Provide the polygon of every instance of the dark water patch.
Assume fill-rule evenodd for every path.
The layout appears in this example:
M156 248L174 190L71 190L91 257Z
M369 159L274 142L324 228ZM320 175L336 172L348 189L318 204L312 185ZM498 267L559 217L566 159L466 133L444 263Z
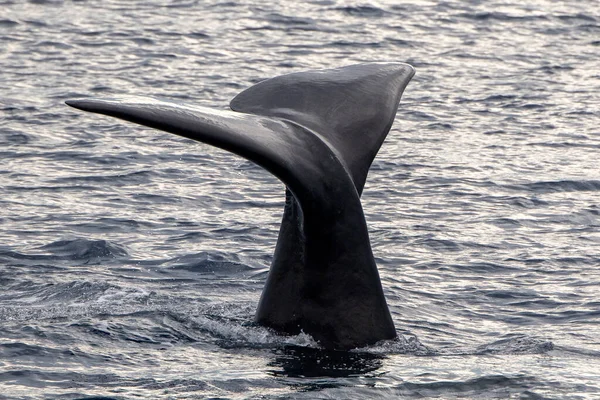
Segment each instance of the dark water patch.
M429 130L438 130L447 131L454 130L454 126L452 124L448 123L444 123L436 122L437 123L433 123L426 125L426 129Z
M571 309L558 312L548 315L544 315L543 318L558 322L565 323L563 322L597 325L600 323L600 309L582 310Z
M577 21L596 22L596 18L588 14L579 13L575 14L568 14L558 15L555 17L559 19L559 20L568 22L575 21Z
M96 85L89 88L89 91L94 92L100 93L107 92L112 92L114 89L112 87L103 85Z
M522 308L530 310L537 309L546 309L553 310L570 304L566 302L562 302L546 298L536 299L522 300L507 302L506 306Z
M545 65L535 69L531 71L534 72L541 72L545 74L552 75L559 73L564 71L569 72L574 70L574 67L571 66L566 64L562 64L560 65Z
M0 146L19 146L29 144L30 140L30 136L22 132L6 128L0 129Z
M600 144L593 144L573 142L564 141L562 142L537 142L527 143L528 146L536 146L554 148L587 148L597 150L595 149L600 149Z
M475 53L463 50L462 48L442 52L439 56L448 57L454 57L458 59L483 60L490 62L502 62L503 60L497 56L493 54L485 53ZM491 76L482 76L478 79L491 79Z
M141 37L135 37L133 38L132 38L127 39L131 41L134 43L140 46L150 46L155 44L155 42L153 39Z
M22 103L17 100L9 99L3 99L1 104L3 105L2 110L8 112L14 112L19 114L13 118L17 120L23 120L25 119L20 115L24 113L30 114L39 112L40 108L37 107L30 104L26 104Z
M1 287L5 288L10 286L17 282L16 278L11 278L6 275L4 276L0 276L0 287Z
M551 107L551 105L547 104L529 103L525 103L527 104L520 104L508 105L505 107L510 108L519 108L525 110L530 110L547 109ZM536 127L537 129L546 130L552 130L556 128L552 125L544 124Z
M510 197L506 199L508 199L508 203L525 209L534 208L541 206L545 206L549 204L549 203L540 199L533 197L534 198L518 197Z
M28 0L28 2L33 4L40 5L60 5L64 4L64 0Z
M289 27L300 25L301 26L310 26L315 24L314 20L310 18L305 18L297 16L293 16L285 15L277 13L271 13L266 16L267 20L272 23L279 24Z
M460 244L463 247L467 249L476 249L484 251L487 250L500 250L504 247L502 245L492 244L483 244L478 242L472 241L461 241Z
M571 116L571 115L579 117L583 116L587 117L591 117L597 115L594 112L585 110L573 110L565 113L565 115ZM581 139L586 140L591 139L586 135L568 135L570 134L564 135L558 135L560 136L572 138L577 139Z
M507 101L511 101L517 99L517 95L496 94L495 95L491 95L480 100L474 100L475 102L492 103L503 103ZM464 101L460 100L459 103Z
M72 240L63 240L54 242L43 246L38 249L48 252L52 255L62 259L77 261L99 261L103 259L114 259L128 256L128 252L123 246L106 240L76 239Z
M209 388L214 388L213 384L209 384L203 381L195 379L175 379L171 380L158 381L144 385L145 389L160 391L164 393L181 393L182 396L187 393L198 391L203 391ZM233 388L234 385L227 387L227 391L240 392L244 392L248 390L252 384L248 381L244 381L244 387L239 390ZM219 392L222 393L224 389L220 389ZM241 382L237 382L238 385Z
M344 40L339 40L330 43L329 46L336 47L340 47L345 48L343 47L362 48L378 48L383 46L380 42L360 42Z
M146 52L142 54L139 55L146 59L140 63L142 64L140 65L147 66L152 66L152 62L148 59L152 58L165 59L173 59L178 57L178 55L176 54L171 53L155 52ZM152 78L151 82L154 86L159 87L160 87L156 78Z
M37 42L32 46L36 47L45 48L53 48L63 50L68 50L74 47L66 43L53 41L49 40L44 40L42 41Z
M13 265L17 261L32 261L35 263L42 261L51 261L56 260L59 258L51 255L47 255L35 254L36 255L22 253L9 250L0 250L0 261L7 264Z
M454 241L446 239L425 238L421 238L414 241L414 245L419 246L424 246L428 247L433 250L445 252L457 252L461 250L460 244Z
M596 350L589 349L576 347L565 345L557 345L555 350L570 353L579 356L588 357L594 360L600 359L600 351ZM569 334L579 339L586 336L580 334L574 333Z
M13 28L19 25L19 22L14 20L8 19L0 19L0 28Z
M137 171L125 173L121 173L114 175L99 175L77 176L72 176L60 178L57 178L51 181L57 184L67 184L76 185L82 183L110 184L119 187L125 186L133 184L149 183L155 172L151 170L144 170L140 171Z
M383 364L384 356L365 352L353 352L331 351L307 347L293 346L286 346L283 348L275 351L275 359L269 363L269 367L274 368L266 371L275 376L283 376L300 378L323 377L337 377L360 376L378 370Z
M337 11L349 16L359 17L374 18L378 18L382 17L386 15L386 10L373 6L364 6L355 6L337 7L333 9Z
M588 265L592 266L595 265L599 265L600 259L596 257L591 256L585 257L559 257L553 260L549 260L554 264L560 266L581 266Z
M490 289L485 290L479 290L484 296L489 297L493 299L508 300L512 299L533 298L537 298L538 294L534 291L514 290Z
M417 121L432 121L437 119L434 115L426 113L422 111L410 111L405 114L408 116L410 120Z
M579 26L578 27L578 31L584 32L592 34L597 34L600 30L600 24L594 24L596 23L592 24L583 24Z
M64 115L56 113L45 112L41 112L36 114L34 120L33 118L26 120L33 125L49 125L51 122L56 121L62 120L64 117Z
M217 277L236 276L244 276L256 272L256 268L249 265L243 262L238 254L231 254L212 252L203 252L196 254L191 254L176 258L162 265L167 268L164 272L171 271L182 271L204 275L209 275Z
M535 15L531 14L527 15L511 15L506 13L500 12L481 12L477 13L460 13L456 15L456 17L474 20L477 21L490 21L515 22L524 22L546 20L549 18L545 15Z
M4 263L7 266L14 267L13 272L19 277L23 271L27 271L27 277L30 278L39 275L50 275L54 273L60 273L68 270L69 267L52 264L43 264L34 260L30 263L24 263L21 261L29 259L27 255L21 253L8 251L0 251L0 263ZM15 279L14 283L23 283L16 279ZM26 267L26 270L21 270L22 267ZM27 280L20 277L19 279ZM8 269L4 272L8 273ZM8 287L7 283L6 287Z
M554 27L548 28L544 27L544 28L537 30L541 33L545 35L554 36L569 36L572 32L572 28L568 26L564 27Z
M204 32L198 31L193 31L195 32L190 32L190 33L185 36L187 36L194 39L207 39L211 37L210 35Z
M175 242L184 241L197 242L207 238L210 236L203 232L198 231L196 232L190 232L175 236L167 239L168 242Z
M500 227L504 229L517 229L521 227L522 226L521 222L510 218L498 218L493 220L489 222L493 225Z
M152 229L157 227L157 225L146 221L137 220L120 218L99 218L93 221L87 222L77 223L71 226L84 229L88 232L94 233L109 232L113 233L120 232L135 232L141 229Z
M194 1L179 1L172 3L168 3L164 5L167 8L191 8L197 5L198 1L196 0L192 0Z
M389 38L384 39L389 43L397 47L406 48L412 48L416 47L416 42L415 42L408 40L387 37Z
M242 31L250 32L271 31L279 31L282 29L280 28L275 26L269 25L262 25L260 26L256 26L246 27L239 29ZM288 50L287 53L290 53L293 52Z
M89 151L75 150L61 150L57 149L44 155L45 158L61 162L74 160L101 166L113 166L117 165L122 166L132 164L136 164L141 161L142 155L137 152L129 151L121 152L117 154L112 154L98 155ZM82 140L75 141L69 144L70 147L84 148L92 148L96 146L96 140L98 136L93 135ZM94 180L94 177L83 177L83 179ZM104 180L110 180L110 177L105 177Z
M104 396L100 395L101 396L83 394L75 393L71 393L67 395L56 395L54 398L58 400L63 398L70 400L126 400L126 397L119 396L119 397L108 396ZM86 1L84 0L74 0L77 1Z
M579 181L571 180L561 180L559 181L551 181L535 182L523 184L509 185L502 185L508 189L521 191L524 190L538 194L542 194L566 192L577 192L600 191L600 181L596 180L583 180Z

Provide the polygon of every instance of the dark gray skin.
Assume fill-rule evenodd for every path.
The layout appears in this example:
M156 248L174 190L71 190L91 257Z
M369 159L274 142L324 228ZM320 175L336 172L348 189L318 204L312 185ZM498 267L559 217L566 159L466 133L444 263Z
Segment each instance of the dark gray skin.
M218 111L150 99L90 100L68 100L67 105L83 110L112 116L172 133L222 148L255 162L279 178L286 186L286 202L279 237L270 271L255 317L257 323L288 334L308 333L325 348L346 350L397 337L385 298L372 252L360 198L369 168L393 122L402 93L414 74L412 66L400 63L367 63L335 69L303 72L281 76L258 83L236 96L230 104L232 111Z

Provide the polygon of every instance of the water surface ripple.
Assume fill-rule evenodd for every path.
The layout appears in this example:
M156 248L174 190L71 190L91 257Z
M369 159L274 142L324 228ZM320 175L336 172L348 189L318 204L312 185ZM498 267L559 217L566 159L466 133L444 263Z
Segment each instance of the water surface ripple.
M600 10L594 1L371 1L314 0L298 2L164 0L128 1L0 1L0 347L0 399L164 398L335 399L458 398L591 399L600 397L600 185L598 154L600 147ZM270 263L283 206L283 184L253 164L212 147L112 119L77 112L62 104L67 98L148 95L222 109L241 90L265 78L291 72L369 61L406 61L418 69L404 96L394 127L372 167L363 198L372 244L399 339L347 353L323 352L308 335L285 337L252 324L252 318Z

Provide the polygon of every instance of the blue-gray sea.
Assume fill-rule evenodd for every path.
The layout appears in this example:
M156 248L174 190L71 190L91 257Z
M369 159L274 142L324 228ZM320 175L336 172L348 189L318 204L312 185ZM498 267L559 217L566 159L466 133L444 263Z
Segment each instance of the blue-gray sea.
M516 399L600 399L600 8L597 1L567 0L368 1L340 0L283 1L237 0L89 0L1 0L0 13L0 399ZM348 352L326 352L307 335L286 337L251 323L268 270L283 209L284 185L252 163L209 146L125 122L68 108L63 101L82 97L149 96L223 109L245 87L279 74L369 61L400 61L412 64L417 73L405 91L393 128L373 164L362 199L376 259L399 339Z

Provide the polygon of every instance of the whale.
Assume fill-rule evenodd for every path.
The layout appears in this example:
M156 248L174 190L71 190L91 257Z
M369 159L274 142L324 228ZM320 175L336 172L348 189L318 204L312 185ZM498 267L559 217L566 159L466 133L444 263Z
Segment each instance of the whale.
M255 323L285 334L309 333L322 349L349 350L397 338L396 330L388 307L370 243L368 229L360 199L370 166L394 122L402 94L416 71L410 64L396 62L371 62L334 68L296 72L267 79L247 88L230 101L230 111L143 97L99 99L87 98L66 101L67 105L85 111L106 115L150 127L221 148L253 162L277 177L285 186L285 202L280 229L272 261L254 318Z

